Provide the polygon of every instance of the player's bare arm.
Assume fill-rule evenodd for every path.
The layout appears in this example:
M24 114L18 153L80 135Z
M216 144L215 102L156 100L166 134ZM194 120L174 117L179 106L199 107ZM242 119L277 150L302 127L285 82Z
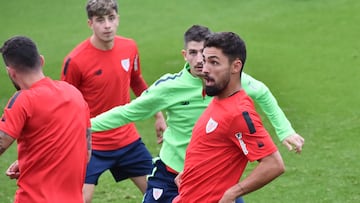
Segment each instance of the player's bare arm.
M8 135L4 132L0 130L0 155L2 155L6 150L14 141L16 139L14 139L10 136Z
M176 186L177 184L178 189L179 188L182 180L181 177L182 179L181 175L182 177L183 172L181 172L175 177L175 181L174 179Z
M87 147L88 153L88 161L90 161L91 155L92 146L91 137L91 128L88 128L86 132Z
M157 143L160 144L162 143L163 139L163 133L167 127L167 125L164 117L162 112L161 111L155 114L155 116L156 121L155 122L155 127L157 138Z
M285 171L285 167L281 156L278 150L272 154L265 157L260 160L259 159L259 163L249 175L244 180L230 188L225 192L222 198L218 203L223 203L232 202L238 197L242 196L246 194L254 191L262 187L277 177L281 175Z

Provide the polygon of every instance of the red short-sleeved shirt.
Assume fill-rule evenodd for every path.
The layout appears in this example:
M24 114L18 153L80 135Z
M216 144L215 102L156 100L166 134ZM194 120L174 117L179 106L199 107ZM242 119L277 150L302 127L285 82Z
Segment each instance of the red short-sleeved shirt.
M49 78L45 78L32 85L30 89L17 92L9 101L0 122L0 130L17 140L18 146L18 159L20 174L18 181L18 189L15 196L15 202L43 202L62 203L64 202L75 203L83 202L82 191L86 169L87 159L86 129L90 127L89 112L87 104L78 90L65 82L59 81L54 81Z
M214 98L197 122L194 127L192 137L186 153L184 172L182 176L182 182L179 189L179 195L175 202L184 202L188 203L195 202L218 202L225 191L234 185L238 182L248 162L260 159L270 154L274 153L277 149L268 133L262 124L260 117L256 112L252 101L243 90L232 96L221 100Z
M135 42L131 39L115 36L114 45L111 50L100 50L94 47L88 39L81 43L71 51L65 59L61 76L61 80L66 81L73 85L80 90L89 105L91 116L92 117L111 109L113 107L126 104L130 102L130 87L134 92L137 97L147 88L147 84L142 77L141 73L139 56L137 47ZM94 150L114 150L125 146L140 138L133 122L115 129L102 132L96 132L92 134L92 145Z

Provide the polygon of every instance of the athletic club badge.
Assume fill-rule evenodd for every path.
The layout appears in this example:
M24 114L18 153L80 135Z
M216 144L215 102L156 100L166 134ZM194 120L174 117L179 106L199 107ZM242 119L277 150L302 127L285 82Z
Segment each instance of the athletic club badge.
M128 58L129 59L125 59L121 60L121 64L123 68L126 72L128 72L130 65L130 59Z
M206 133L210 133L212 132L217 128L218 124L216 121L211 118L210 118L208 122L207 121L206 129Z
M153 188L153 197L156 201L157 200L162 196L163 190L164 189L157 188Z

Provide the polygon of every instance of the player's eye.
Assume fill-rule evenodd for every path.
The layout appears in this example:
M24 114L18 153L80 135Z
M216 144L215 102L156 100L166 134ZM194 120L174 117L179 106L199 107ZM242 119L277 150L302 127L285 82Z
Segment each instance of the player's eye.
M189 54L192 55L197 55L197 51L189 51Z
M114 15L110 15L112 16L109 16L109 20L111 21L115 20L115 16Z
M103 22L104 20L104 18L96 18L96 20L94 21L99 22Z

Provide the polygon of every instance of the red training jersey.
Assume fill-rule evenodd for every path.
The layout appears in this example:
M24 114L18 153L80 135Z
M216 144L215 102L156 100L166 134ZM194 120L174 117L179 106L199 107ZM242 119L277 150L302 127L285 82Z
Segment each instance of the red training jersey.
M136 43L131 39L116 36L114 40L114 47L110 50L100 50L94 47L88 39L81 43L71 51L69 55L65 58L61 75L61 79L66 81L73 85L81 91L85 99L88 102L92 118L116 106L123 105L130 102L130 87L137 97L148 87L141 74L139 55ZM92 134L92 147L96 150L114 150L125 146L135 141L140 138L139 134L136 129L134 122L115 129L102 132L96 132Z
M78 203L83 202L82 189L86 172L87 158L87 150L86 131L90 126L90 119L88 106L81 94L77 89L65 82L59 81L54 81L49 78L45 78L32 85L30 89L18 91L9 101L5 108L4 113L0 122L0 130L17 140L18 146L18 160L20 176L17 182L18 188L15 197L15 202L37 203L41 202L64 203Z
M277 149L267 131L263 126L260 118L256 111L251 98L246 95L245 91L241 91L230 97L221 100L214 98L194 126L191 140L187 149L184 168L184 172L182 176L182 181L179 190L179 195L174 202L182 202L186 203L199 202L218 202L226 190L238 183L243 172L248 162L260 159L277 151Z

